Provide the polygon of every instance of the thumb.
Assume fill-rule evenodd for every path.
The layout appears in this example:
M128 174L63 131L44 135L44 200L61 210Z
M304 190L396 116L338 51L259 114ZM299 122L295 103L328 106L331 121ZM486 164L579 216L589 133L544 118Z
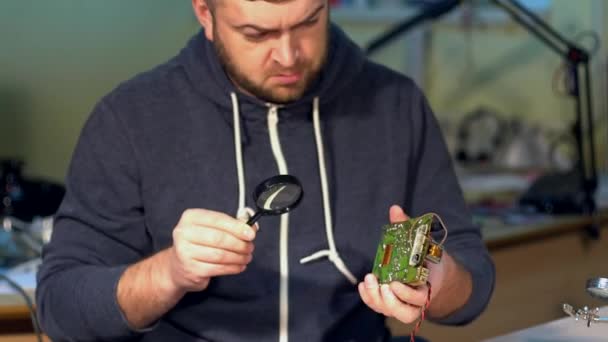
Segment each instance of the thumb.
M392 205L390 208L389 213L390 222L393 223L402 222L408 220L409 218L404 212L402 208L400 206L396 205Z

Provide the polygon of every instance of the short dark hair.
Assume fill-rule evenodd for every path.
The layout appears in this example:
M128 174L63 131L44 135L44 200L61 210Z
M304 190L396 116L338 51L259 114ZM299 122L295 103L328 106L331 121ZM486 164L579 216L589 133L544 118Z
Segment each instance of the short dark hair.
M217 4L224 0L205 0L208 6L213 12L217 6ZM263 1L275 3L285 2L291 0L260 0ZM259 1L257 0L244 0L247 1Z

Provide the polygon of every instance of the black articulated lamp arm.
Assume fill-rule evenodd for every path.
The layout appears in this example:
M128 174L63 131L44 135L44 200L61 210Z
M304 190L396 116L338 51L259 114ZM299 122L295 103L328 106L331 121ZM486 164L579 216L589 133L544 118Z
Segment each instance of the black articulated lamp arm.
M436 19L451 11L459 5L461 1L459 0L446 0L436 4L424 6L424 9L414 16L403 21L370 42L364 49L365 53L369 55L387 45L393 40L413 28L427 21Z
M593 108L590 69L589 65L590 55L587 51L566 39L539 17L515 0L490 0L496 5L510 14L513 19L533 35L538 38L566 61L571 79L568 91L570 96L574 97L576 104L576 119L573 126L573 132L577 145L577 150L579 158L577 166L581 179L582 194L580 214L592 215L596 213L595 193L597 188L597 175L595 155L595 144L593 126ZM587 229L592 237L599 237L599 228L596 224ZM581 78L581 67L583 73Z
M493 3L510 14L513 19L524 27L535 36L540 39L553 50L561 56L566 56L569 50L577 47L562 36L538 16L534 13L526 8L517 1L509 0L489 0Z
M569 73L568 92L575 100L576 106L576 118L572 128L572 132L576 141L578 157L578 162L574 171L580 180L580 185L576 194L572 195L577 203L575 210L578 214L593 215L597 213L595 194L597 187L597 177L594 134L593 127L593 108L590 69L590 55L585 49L578 46L565 38L538 16L516 0L489 0L495 5L506 12L519 24L525 29L540 40L553 51L563 58L567 65ZM444 0L424 7L418 14L406 19L371 41L364 50L368 56L388 44L396 38L419 25L438 18L458 7L461 3L468 0ZM588 231L592 237L599 237L599 226L594 224L589 227Z

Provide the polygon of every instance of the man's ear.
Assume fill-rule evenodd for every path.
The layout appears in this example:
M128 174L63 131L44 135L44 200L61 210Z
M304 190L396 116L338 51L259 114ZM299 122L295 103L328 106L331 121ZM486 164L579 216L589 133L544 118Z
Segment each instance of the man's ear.
M213 31L214 33L213 26L213 14L206 0L192 0L192 4L194 12L199 22L204 29L206 37L209 41L213 41Z

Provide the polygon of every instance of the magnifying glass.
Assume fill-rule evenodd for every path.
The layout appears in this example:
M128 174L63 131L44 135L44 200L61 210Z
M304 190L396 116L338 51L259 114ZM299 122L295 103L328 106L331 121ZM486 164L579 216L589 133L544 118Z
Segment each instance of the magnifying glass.
M592 278L587 281L586 289L589 294L594 297L606 300L608 300L608 278Z
M253 217L252 216L246 224L253 225L261 216L270 215L280 215L289 212L298 206L303 195L303 190L300 182L296 177L289 175L277 175L266 180L257 186L253 194L255 204L258 210Z

